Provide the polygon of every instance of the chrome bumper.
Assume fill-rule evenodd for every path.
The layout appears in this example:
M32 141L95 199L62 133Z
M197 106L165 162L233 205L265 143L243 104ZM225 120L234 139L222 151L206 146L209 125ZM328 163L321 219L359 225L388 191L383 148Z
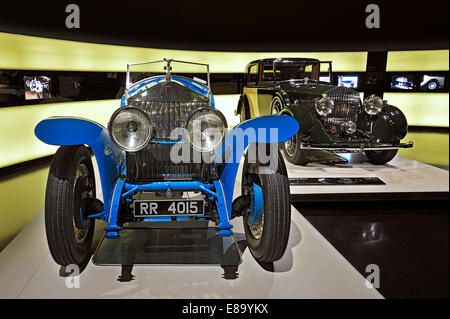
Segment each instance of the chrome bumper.
M326 145L311 145L303 143L301 144L300 148L306 150L325 150L334 153L363 153L361 152L372 150L372 151L391 150L403 148L409 148L413 147L413 141L408 141L410 142L396 144L394 145L390 144L368 145L363 143L358 146L352 145L338 145L334 146Z

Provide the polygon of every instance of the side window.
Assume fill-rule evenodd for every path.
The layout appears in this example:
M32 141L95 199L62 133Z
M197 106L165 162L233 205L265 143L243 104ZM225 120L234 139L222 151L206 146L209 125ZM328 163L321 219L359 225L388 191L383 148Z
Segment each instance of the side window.
M272 63L262 64L263 69L262 72L262 81L265 82L271 82L274 80L273 71L273 65Z
M248 84L251 85L255 85L257 80L258 72L258 64L257 64L250 66L248 77Z

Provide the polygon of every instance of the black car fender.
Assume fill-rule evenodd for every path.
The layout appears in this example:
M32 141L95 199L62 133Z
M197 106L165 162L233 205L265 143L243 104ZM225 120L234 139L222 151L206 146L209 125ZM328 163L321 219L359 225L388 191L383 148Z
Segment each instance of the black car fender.
M276 91L275 97L278 97L282 102L284 106L288 106L291 105L291 99L288 93L285 91L281 89L276 89L277 93Z
M239 99L237 107L235 111L235 115L238 115L240 112L242 106L248 107L247 108L248 112L250 112L249 107L248 99L246 95L245 94L241 94Z
M279 113L289 115L295 118L299 124L299 132L304 140L309 139L316 141L314 142L326 143L331 141L330 137L329 137L319 119L317 119L305 105L299 104L292 104L286 107Z
M365 113L360 118L359 122L362 126L363 130L372 132L372 139L374 143L394 143L398 142L406 136L408 130L408 126L406 118L402 111L398 108L392 105L385 105L380 113L374 116L371 116Z

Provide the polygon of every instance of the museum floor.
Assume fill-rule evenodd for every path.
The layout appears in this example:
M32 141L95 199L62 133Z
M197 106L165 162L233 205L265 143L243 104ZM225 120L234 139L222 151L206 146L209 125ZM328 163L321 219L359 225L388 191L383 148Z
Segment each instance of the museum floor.
M239 268L239 278L232 280L221 279L223 269L217 266L135 266L133 273L137 279L129 283L121 283L116 280L121 271L119 266L100 267L90 263L80 277L85 288L77 292L64 287L64 277L59 277L59 268L51 259L46 242L42 214L45 185L50 159L35 162L31 167L21 166L0 175L0 211L2 234L9 234L0 239L0 297L12 298L79 297L113 298L117 297L218 298L229 296L244 298L448 298L449 221L448 216L448 133L426 132L411 132L406 139L416 142L413 149L399 151L400 156L390 164L380 167L352 161L347 165L329 167L321 164L308 166L305 171L290 167L290 176L320 177L325 171L327 176L378 176L386 185L358 186L361 190L353 191L357 186L290 186L294 197L291 235L288 253L269 270L254 262L249 250L244 248L243 261ZM380 272L380 288L376 291L365 286L366 267L371 264L379 265ZM298 201L321 192L329 197L311 201ZM343 198L349 191L357 197L350 200ZM235 232L239 232L240 220L236 220ZM250 285L258 285L258 289L245 290ZM28 225L17 237L16 232ZM210 291L221 291L216 295ZM16 214L3 214L12 211Z

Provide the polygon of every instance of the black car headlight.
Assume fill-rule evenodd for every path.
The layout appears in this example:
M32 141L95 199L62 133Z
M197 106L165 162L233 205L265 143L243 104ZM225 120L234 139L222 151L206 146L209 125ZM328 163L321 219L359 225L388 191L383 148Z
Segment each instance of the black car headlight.
M364 100L364 108L366 113L370 115L375 115L379 113L382 109L384 105L384 102L382 98L376 95L371 95Z
M319 115L324 116L326 116L330 114L333 110L334 106L334 102L331 98L327 97L323 97L319 99L318 99L315 104L316 111L317 111Z
M135 152L145 147L148 143L152 136L152 125L146 112L134 107L121 107L112 114L108 127L109 133L112 140L117 146L125 151L131 152Z
M219 111L210 107L204 107L196 110L189 116L186 122L186 127L191 145L196 149L205 152L209 152L213 151L220 146L225 136L227 125L224 115Z

